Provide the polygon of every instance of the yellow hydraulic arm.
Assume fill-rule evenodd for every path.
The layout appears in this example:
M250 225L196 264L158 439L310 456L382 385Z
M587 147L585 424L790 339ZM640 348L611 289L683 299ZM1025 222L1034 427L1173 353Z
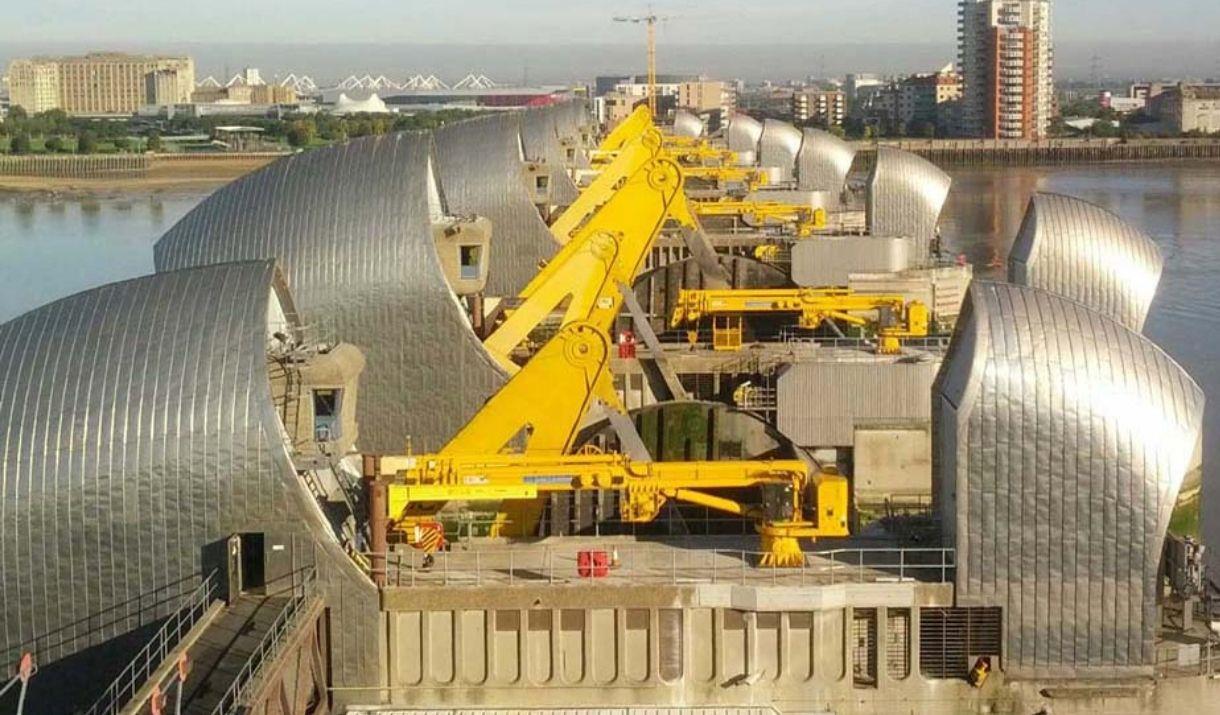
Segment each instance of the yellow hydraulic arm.
M681 197L682 173L677 165L663 157L631 164L635 171L623 177L612 194L572 231L573 237L518 295L519 304L483 343L489 352L510 374L517 369L511 358L513 352L556 308L564 311L561 326L585 320L608 333L623 304L619 283L630 285L677 200Z
M927 336L929 323L929 311L921 301L908 301L901 295L859 293L848 289L759 289L681 290L670 320L671 327L696 324L704 317L713 317L713 347L723 350L735 350L741 347L741 317L748 314L797 314L800 327L815 328L828 320L860 326L875 327L879 338L879 353L890 354L899 352L901 338ZM875 317L862 316L873 313Z
M437 510L447 501L525 501L555 491L612 490L622 493L622 518L642 522L655 519L668 499L684 501L755 519L763 539L766 565L793 565L803 559L797 539L847 535L847 480L831 470L810 477L804 462L798 460L638 463L621 454L570 454L577 429L595 396L617 404L609 378L609 339L604 330L579 321L564 328L538 352L439 454L380 457L379 476L393 478L387 487L387 518L391 528L409 534L424 520L432 520ZM705 490L759 487L773 494L763 508L749 507ZM515 437L524 441L523 451L515 452L509 448Z
M747 224L757 227L768 225L792 225L798 236L807 237L826 226L826 213L824 209L801 205L770 201L750 201L726 199L720 200L690 202L691 211L696 215L702 217L741 217Z
M661 144L659 132L650 127L639 133L615 154L614 158L550 226L551 234L560 245L566 245L573 239L580 228L607 202L611 199L622 186L624 181L648 164L661 156ZM536 284L543 280L541 273L532 283Z

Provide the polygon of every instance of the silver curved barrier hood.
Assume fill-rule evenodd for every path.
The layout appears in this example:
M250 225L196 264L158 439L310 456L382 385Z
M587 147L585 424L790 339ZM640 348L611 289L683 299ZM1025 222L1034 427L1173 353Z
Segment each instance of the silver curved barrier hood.
M433 242L430 215L444 209L436 204L436 184L430 169L432 140L429 134L402 133L356 140L345 145L306 152L282 159L217 191L178 222L157 243L153 252L158 271L241 260L276 258L282 266L305 323L324 336L355 344L368 359L358 406L362 451L399 453L409 435L416 450L439 449L506 379L481 346L444 276Z
M844 140L826 131L806 128L797 162L798 189L810 191L824 191L836 196L840 195L843 191L855 157L855 149Z
M763 132L763 124L747 114L733 114L728 123L727 132L729 150L740 154L748 151L756 157L759 150L759 146Z
M703 136L705 129L701 118L697 115L687 110L680 109L675 112L673 127L673 131L676 136L680 136L692 138L697 138Z
M288 294L271 260L192 268L106 285L54 302L0 325L0 479L6 486L0 505L1 637L6 655L34 647L40 667L118 637L168 615L216 563L206 560L205 549L218 545L223 563L224 539L237 532L262 532L270 543L292 544L299 565L313 561L332 611L336 683L355 684L378 673L376 590L340 549L287 453L268 374L268 332L298 329ZM289 563L286 549L281 561L268 557L268 579ZM38 712L70 712L68 704L41 703ZM90 693L67 693L48 697L81 697ZM88 657L72 667L89 668ZM270 313L285 320L269 324ZM98 689L114 675L111 667Z
M866 219L869 232L875 236L894 236L916 238L914 260L922 260L927 257L931 242L937 237L938 221L951 185L951 178L932 163L912 153L888 147L879 147L874 167L869 177L866 207Z
M502 113L446 125L435 132L436 166L449 210L456 215L480 215L492 220L493 233L488 259L490 268L485 293L491 296L514 296L536 275L540 264L551 259L559 247L538 213L526 188L520 151L520 117L513 113Z
M561 104L526 110L521 116L521 126L522 142L526 160L546 162L550 175L551 196L556 205L568 206L578 197L579 192L571 176L567 170L567 162L560 137L561 116L567 113Z
M759 144L759 165L765 167L773 167L781 171L780 180L785 182L793 179L795 175L797 159L800 152L803 138L802 132L791 124L773 119L765 120Z
M1083 303L1091 308L1116 319L1132 330L1141 331L1158 286L1163 266L1160 250L1147 234L1097 205L1073 197L1040 192L1031 199L1021 228L1009 255L1009 278L1011 282L1052 291Z
M956 547L957 600L960 604L1004 607L1004 670L1010 674L1050 678L1147 674L1153 666L1158 566L1170 516L1201 427L1205 396L1191 377L1156 345L1116 321L1081 304L1050 292L1010 284L975 281L933 390L934 496L949 546Z

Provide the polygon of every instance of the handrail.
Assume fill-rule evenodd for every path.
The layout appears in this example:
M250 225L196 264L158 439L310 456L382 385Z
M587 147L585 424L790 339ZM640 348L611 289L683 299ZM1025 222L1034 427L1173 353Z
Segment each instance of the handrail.
M250 684L254 682L264 664L273 661L294 625L303 605L313 592L312 587L316 579L316 567L309 566L302 569L302 577L299 581L294 578L291 597L279 613L268 631L243 665L231 684L212 711L212 715L227 715L238 712L238 707Z
M557 548L546 543L529 550L514 548L438 552L427 562L421 552L411 549L383 554L362 553L367 563L384 563L386 587L438 586L533 585L540 583L587 583L590 579L580 575L579 550L595 550L605 552L612 562L605 575L592 581L605 583L683 585L712 584L808 586L895 581L917 581L931 583L951 583L955 575L955 550L951 548L851 548L809 552L798 566L782 568L756 567L762 561L763 552L729 549L636 548L609 542L589 542Z
M185 599L180 606L110 684L102 694L85 713L85 715L112 715L120 710L152 676L154 672L164 661L185 635L191 631L203 616L215 599L217 571L213 570Z

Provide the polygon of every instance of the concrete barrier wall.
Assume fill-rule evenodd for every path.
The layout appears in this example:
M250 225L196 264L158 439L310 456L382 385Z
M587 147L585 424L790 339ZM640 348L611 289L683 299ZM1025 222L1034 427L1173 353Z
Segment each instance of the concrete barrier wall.
M387 628L387 705L417 708L565 708L598 706L725 706L777 702L845 702L878 698L896 702L927 685L918 674L918 605L944 602L948 591L913 587L910 583L819 588L685 587L414 589L392 589L382 598ZM877 617L872 659L877 665L877 682L863 687L853 678L853 656L859 656L853 621L855 608L869 608ZM900 677L884 664L896 660L908 664ZM902 643L902 653L887 654L887 644ZM938 681L952 689L966 684Z

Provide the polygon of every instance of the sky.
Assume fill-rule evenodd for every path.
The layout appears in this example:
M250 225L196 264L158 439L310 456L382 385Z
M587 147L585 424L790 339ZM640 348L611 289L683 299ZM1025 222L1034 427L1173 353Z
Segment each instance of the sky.
M468 49L472 62L491 62L487 74L528 73L530 59L513 59L503 68L478 53L482 46L526 45L540 51L534 73L545 76L558 70L545 64L562 59L544 51L575 43L632 46L644 40L641 26L611 22L612 15L647 12L647 1L555 0L295 0L291 3L243 0L208 0L191 4L156 0L6 0L5 22L0 23L0 62L20 52L108 49L123 50L189 48L205 70L238 61L223 45L254 47L265 66L276 47L324 44L384 46L459 45ZM863 71L915 70L930 62L939 65L954 59L956 0L653 0L654 12L669 19L659 25L659 42L679 64L705 62L702 53L679 48L756 45L754 51L735 53L743 74L787 71L789 64L768 56L766 43L801 47L804 62L836 71L845 53L859 63L849 45L867 61L870 47L877 60ZM1078 73L1095 53L1116 65L1146 62L1166 67L1207 62L1207 54L1220 59L1220 1L1207 0L1058 0L1055 4L1056 43ZM1212 58L1197 74L1216 73L1220 60ZM281 69L304 60L285 51ZM388 55L386 62L416 61L413 57Z

